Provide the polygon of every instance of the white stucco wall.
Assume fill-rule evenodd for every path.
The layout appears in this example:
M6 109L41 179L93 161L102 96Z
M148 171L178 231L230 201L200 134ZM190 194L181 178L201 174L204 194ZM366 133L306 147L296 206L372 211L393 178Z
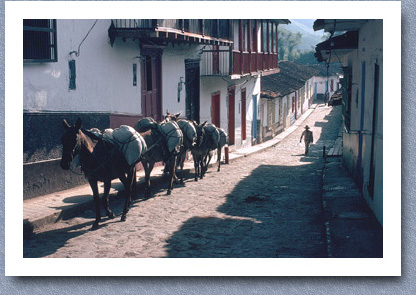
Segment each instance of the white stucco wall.
M211 76L209 77L201 77L200 113L200 121L205 122L203 121L212 122L211 113L211 98L213 94L219 91L220 95L220 127L227 131L228 131L228 87L235 86L235 103L234 107L235 111L235 147L239 148L243 146L251 145L252 133L253 107L253 95L257 95L257 102L259 107L260 101L260 77L247 77L235 80L225 79L218 77ZM241 90L245 88L246 90L246 140L242 141L241 128L242 124L241 115Z
M380 81L379 85L378 106L378 116L376 119L378 127L375 133L375 155L375 169L374 200L369 195L367 189L363 189L364 195L367 201L382 225L383 193L383 106L383 92L382 88L383 82L383 33L381 20L371 20L360 29L359 42L359 50L362 54L360 56L360 67L365 61L365 87L364 130L371 132L373 126L374 96L374 80L375 64L379 64ZM369 183L370 173L371 145L372 136L368 133L364 138L364 148L363 155L365 160L363 168L364 176L364 187L366 188ZM360 81L362 76L361 72Z
M228 130L228 102L227 104L228 87L227 82L223 80L219 77L211 76L206 77L201 77L200 100L200 122L208 121L207 122L212 124L211 107L212 94L219 92L220 96L220 127L224 129L224 130Z
M182 84L182 89L180 92L180 100L178 103L178 87L181 77L183 82L185 82L185 59L194 59L199 57L198 53L201 46L194 45L190 46L188 44L172 46L170 43L163 51L162 60L162 112L164 116L167 109L171 113L176 113L181 112L182 117L186 117L186 88L185 84Z
M383 39L382 20L370 20L359 30L359 36L358 55L356 50L344 56L344 66L348 66L352 67L352 78L351 117L350 133L344 133L344 151L348 152L344 157L345 162L350 170L354 170L358 160L359 152L358 138L359 138L358 132L361 128L362 99L363 63L365 63L365 81L363 121L363 139L362 162L362 188L363 194L367 202L381 224L383 224L383 90ZM380 68L380 78L378 102L378 115L376 119L378 127L375 133L375 145L376 149L374 157L375 167L374 199L369 196L368 189L371 157L373 113L374 107L374 73L376 62Z
M314 84L316 81L317 85L317 94L325 94L326 84L328 80L328 90L330 97L337 89L337 83L339 83L339 80L337 76L335 75L333 76L329 76L329 78L326 77L316 76L313 77L312 82L311 89L313 94L314 88ZM331 78L334 82L333 87L333 91L331 91Z
M80 44L96 20L57 20L58 62L52 62L37 64L24 64L24 110L31 111L63 111L86 112L110 112L132 114L140 114L140 80L138 58L140 54L138 42L116 40L115 45L111 47L108 36L108 30L111 20L98 20L96 24L80 47L79 56L71 55L76 61L76 90L69 90L69 67L68 62L71 58L70 51L77 51ZM133 63L137 63L137 86L133 86Z

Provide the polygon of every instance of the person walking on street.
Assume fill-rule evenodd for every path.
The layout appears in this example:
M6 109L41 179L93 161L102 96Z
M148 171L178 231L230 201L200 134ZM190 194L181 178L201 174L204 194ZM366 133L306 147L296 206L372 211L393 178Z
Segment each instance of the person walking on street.
M312 131L308 130L311 128L307 125L306 125L304 130L301 136L300 141L301 142L303 137L304 137L305 147L305 155L309 154L308 153L310 144L313 142L313 135Z

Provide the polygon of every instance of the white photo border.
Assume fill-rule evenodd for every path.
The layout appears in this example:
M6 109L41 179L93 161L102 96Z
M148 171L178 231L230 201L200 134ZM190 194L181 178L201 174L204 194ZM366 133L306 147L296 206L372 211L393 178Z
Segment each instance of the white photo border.
M401 276L401 99L396 97L401 91L401 3L397 1L371 1L367 2L347 1L244 1L192 2L178 1L144 2L94 1L88 2L30 1L6 1L5 7L5 170L5 275L10 276ZM23 187L23 165L16 165L17 159L23 159L22 150L15 147L23 146L23 69L22 64L23 48L22 27L24 18L72 19L151 18L213 18L220 18L240 18L285 19L383 19L383 81L388 82L383 85L384 108L384 128L383 132L384 142L384 171L383 206L383 258L338 259L330 258L296 259L290 258L250 259L236 258L183 259L151 258L93 259L23 258Z

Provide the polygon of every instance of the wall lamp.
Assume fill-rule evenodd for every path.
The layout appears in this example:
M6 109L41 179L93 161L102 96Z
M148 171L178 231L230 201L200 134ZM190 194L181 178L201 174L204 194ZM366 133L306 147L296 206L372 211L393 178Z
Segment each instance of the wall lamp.
M183 82L183 77L180 77L180 81L178 83L178 94L177 99L178 97L178 104L180 101L180 96L181 92L183 89L182 84L185 84L184 80Z

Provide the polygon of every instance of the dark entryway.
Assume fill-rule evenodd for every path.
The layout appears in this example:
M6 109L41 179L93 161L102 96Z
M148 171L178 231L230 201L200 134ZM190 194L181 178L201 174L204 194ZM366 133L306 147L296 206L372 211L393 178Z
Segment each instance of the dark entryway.
M185 70L186 92L186 116L188 119L196 121L199 125L200 117L200 59L186 59L185 62Z
M220 93L219 91L217 92L212 94L211 99L211 121L215 126L220 127Z

